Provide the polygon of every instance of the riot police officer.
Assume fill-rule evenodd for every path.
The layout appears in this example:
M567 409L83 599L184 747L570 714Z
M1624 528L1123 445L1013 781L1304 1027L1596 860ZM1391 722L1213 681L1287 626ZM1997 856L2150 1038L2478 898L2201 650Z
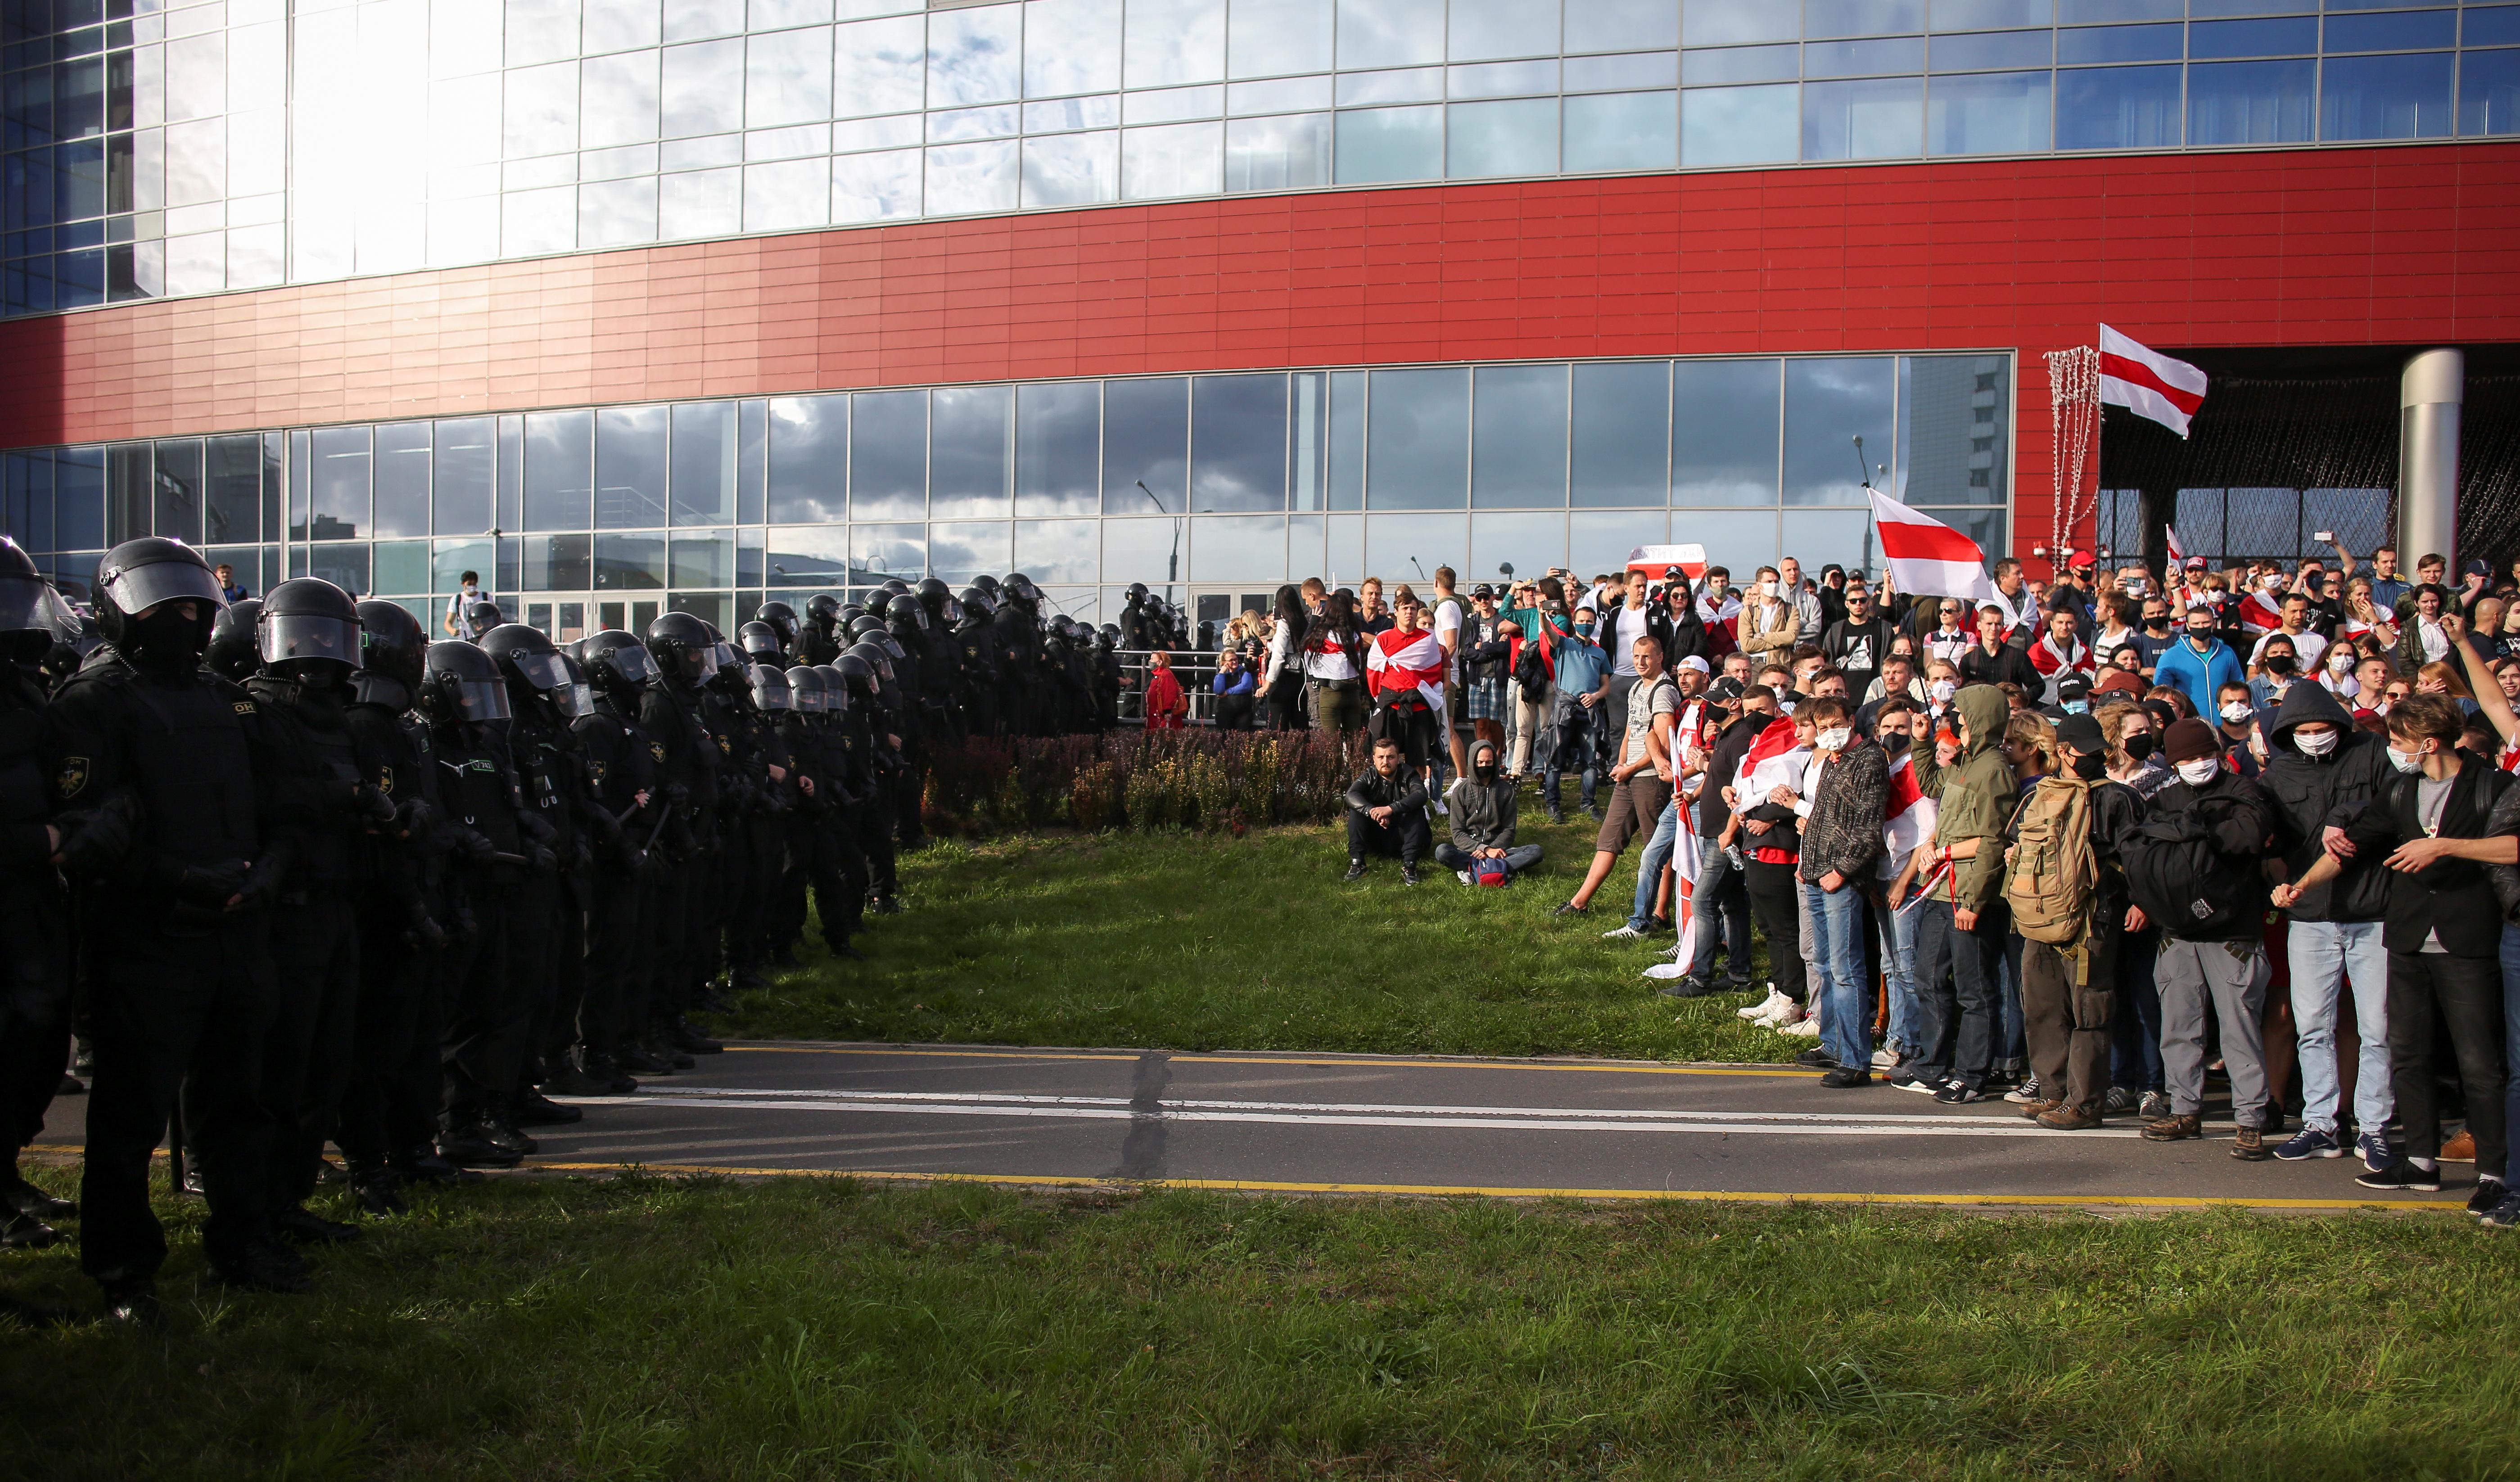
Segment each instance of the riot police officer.
M671 1067L637 1044L646 1029L656 968L662 846L673 814L661 772L667 748L650 735L640 716L657 668L640 639L623 630L604 630L581 642L580 654L594 701L573 723L601 807L620 825L609 847L599 851L587 933L586 967L587 1001L581 1012L579 1070L617 1092L636 1089L628 1074L664 1075Z
M660 674L643 697L640 721L652 740L665 749L660 771L675 805L676 824L669 826L665 843L671 861L660 876L657 970L649 1006L652 1022L639 1028L677 1069L695 1047L678 1043L688 1031L682 1015L697 1005L713 961L710 882L719 847L719 774L725 757L701 714L702 688L717 671L717 643L699 617L669 611L652 620L645 639Z
M1009 708L1009 734L1039 737L1053 733L1045 711L1041 669L1042 636L1035 615L1039 599L1038 589L1021 573L1012 573L1001 586L1007 600L993 617L995 656L999 665Z
M967 734L992 737L1004 734L1004 720L1000 701L1003 682L992 642L991 600L976 584L964 590L959 601L960 615L951 633L956 647L956 667L960 680Z
M833 666L842 677L846 701L840 716L843 749L850 759L847 786L868 801L852 810L850 822L868 864L870 909L879 914L896 914L900 910L893 830L894 806L890 795L898 771L897 755L884 707L885 692L881 677L889 663L879 649L868 645L841 655Z
M787 603L773 600L763 603L756 609L753 621L767 626L776 637L782 666L790 661L795 653L800 633L800 625L794 609Z
M211 636L203 654L203 665L218 677L242 686L260 669L257 629L262 600L248 598L221 610L213 622Z
M841 622L840 613L841 604L833 596L823 594L810 599L806 606L806 626L796 635L795 651L799 663L811 665L831 662L845 646L836 630Z

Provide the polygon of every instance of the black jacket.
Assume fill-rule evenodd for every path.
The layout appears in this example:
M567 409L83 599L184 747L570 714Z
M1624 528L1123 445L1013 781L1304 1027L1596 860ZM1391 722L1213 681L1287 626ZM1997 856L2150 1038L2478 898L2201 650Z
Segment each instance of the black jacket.
M2290 685L2270 733L2271 758L2258 781L2273 812L2276 847L2296 880L2325 852L2322 840L2326 827L2346 828L2396 777L2381 738L2360 730L2344 708L2321 684L2309 682ZM2289 913L2296 921L2366 922L2383 919L2388 905L2390 873L2378 857L2358 852L2335 880L2306 892ZM2335 726L2340 740L2324 757L2313 758L2293 744L2293 729L2308 721Z
M2202 838L2209 842L2225 871L2243 872L2254 882L2274 827L2272 812L2257 784L2225 768L2201 787L2176 780L2154 796L2152 816L2139 832L2146 837L2164 840ZM2229 940L2255 940L2263 933L2263 909L2245 913L2246 919L2228 936ZM2264 886L2251 886L2261 907L2265 900Z
M1995 655L1987 654L1982 644L1973 645L1962 656L1958 664L1962 685L2015 683L2034 704L2045 697L2046 682L2030 661L2025 651L2006 644L2000 646Z
M1423 784L1414 769L1405 766L1387 781L1378 773L1370 769L1355 780L1345 793L1347 804L1352 810L1367 811L1376 807L1389 806L1400 812L1425 808L1428 798Z
M2415 873L2388 872L2390 891L2383 940L2391 953L2419 953L2428 935L2437 931L2442 945L2452 956L2491 960L2498 955L2503 916L2487 866L2452 857ZM2398 775L2347 831L2360 853L2381 858L2408 840L2427 836L2419 819L2419 775ZM2511 786L2511 778L2485 761L2463 756L2437 831L2442 837L2472 838L2487 836L2489 820Z
M1711 751L1698 800L1698 830L1701 837L1711 839L1720 835L1732 815L1721 796L1721 788L1730 785L1749 747L1773 719L1746 713L1723 728Z
M1710 636L1691 600L1681 618L1675 619L1668 603L1656 604L1646 629L1659 643L1663 651L1665 672L1675 672L1682 658L1694 655L1713 663Z

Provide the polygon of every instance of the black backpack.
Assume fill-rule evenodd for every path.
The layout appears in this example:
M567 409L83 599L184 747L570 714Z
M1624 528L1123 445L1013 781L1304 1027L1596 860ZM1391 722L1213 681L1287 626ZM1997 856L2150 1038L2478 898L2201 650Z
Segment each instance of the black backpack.
M2171 938L2195 941L2228 941L2252 934L2263 919L2266 897L2254 860L2227 860L2204 834L2203 820L2155 821L2141 826L2123 852L2122 863L2132 901ZM2236 806L2227 800L2205 799L2198 804L2199 813Z
M1535 638L1524 642L1517 659L1512 667L1511 676L1522 688L1527 698L1547 693L1551 683L1551 674L1539 640Z

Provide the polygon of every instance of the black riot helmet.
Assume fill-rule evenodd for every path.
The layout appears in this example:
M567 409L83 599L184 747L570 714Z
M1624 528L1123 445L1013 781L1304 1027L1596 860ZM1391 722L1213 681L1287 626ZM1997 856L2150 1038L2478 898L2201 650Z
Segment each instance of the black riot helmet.
M505 622L504 614L496 603L483 598L467 605L463 614L465 627L471 640L477 643L484 635Z
M1142 582L1133 582L1126 589L1127 597L1132 605L1144 603L1149 594L1147 586Z
M1019 572L1009 574L1004 583L1005 590L1010 599L1023 606L1028 610L1037 606L1041 599L1041 593L1028 577Z
M591 712L593 707L592 688L579 661L569 653L562 652L561 659L569 681L568 685L553 696L563 717L571 720Z
M821 672L817 667L799 665L787 670L785 676L790 699L790 708L800 713L819 714L825 710L825 686Z
M911 587L907 581L897 576L886 580L878 590L889 596L905 595L911 592Z
M868 635L867 642L879 648L896 666L906 658L906 651L896 638L887 630L878 630Z
M1098 648L1104 651L1114 651L1120 642L1121 634L1116 624L1104 623L1098 629L1096 636Z
M994 603L1002 600L1001 585L996 577L984 573L973 578L972 585L978 589Z
M509 692L498 666L481 648L468 642L446 641L429 645L426 671L417 698L418 709L432 725L480 724L510 719Z
M284 581L265 594L255 627L260 665L271 674L320 686L346 680L361 661L360 623L357 601L343 589L322 578L304 577Z
M240 685L261 666L256 629L261 607L260 599L247 599L220 610L213 622L209 639L202 653L202 662L213 674Z
M574 704L573 684L563 658L550 638L540 630L525 624L504 624L483 635L478 645L512 685L512 699L522 699L522 693L537 696L565 712Z
M799 628L798 620L793 608L784 602L771 601L763 603L755 611L754 621L766 624L776 632L783 648L793 643Z
M765 663L748 666L747 678L754 702L763 712L782 711L796 708L791 701L791 688L784 670L774 665Z
M949 611L955 601L953 590L941 579L930 577L918 583L914 589L914 594L928 613L931 621L940 623L950 620Z
M895 674L890 656L880 645L870 639L853 646L843 657L853 655L864 661L881 686L888 687L894 682Z
M853 603L839 606L835 610L836 621L844 632L858 621L868 615L866 607Z
M51 615L52 592L30 557L13 540L0 535L0 648L6 648L6 660L31 666L40 663L53 648L55 633Z
M662 672L687 684L699 685L716 673L715 642L702 620L687 612L665 612L652 621L647 634L647 646Z
M877 669L865 654L854 651L841 654L834 664L843 677L847 694L855 699L866 700L875 694L878 682Z
M591 686L596 692L617 697L634 697L659 677L659 669L648 650L636 636L622 630L608 628L582 641L580 658Z
M976 583L963 590L958 599L961 607L966 615L988 616L994 607L994 602Z
M838 619L840 605L837 599L828 594L820 594L810 599L806 605L806 614L815 627L828 631Z
M849 706L851 691L846 674L836 662L814 665L814 670L822 679L824 687L824 705L827 712L836 716L845 714Z
M226 606L222 591L201 553L180 541L157 536L124 542L107 553L99 565L93 603L106 639L124 651L190 664L206 648L215 614ZM192 602L196 614L189 622L170 610L144 621L142 615L165 603Z
M776 624L766 620L756 620L742 624L738 633L739 646L749 662L769 662L783 658L791 633L783 632Z
M426 666L426 654L429 642L418 618L397 604L376 600L358 602L356 608L361 627L359 667L394 681L405 689L407 698L418 691Z
M847 630L848 636L852 639L863 639L873 634L883 630L882 619L870 615L861 615L850 621Z
M922 630L928 625L928 616L925 606L917 596L905 593L892 598L886 608L886 615L891 621L908 623Z

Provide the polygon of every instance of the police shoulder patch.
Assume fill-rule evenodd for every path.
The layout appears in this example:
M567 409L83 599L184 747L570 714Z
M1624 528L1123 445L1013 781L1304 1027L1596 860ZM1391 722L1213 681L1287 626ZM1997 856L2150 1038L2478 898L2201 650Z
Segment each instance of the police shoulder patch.
M666 748L659 742L651 741L650 747L653 760L660 764L666 760Z
M239 700L232 703L234 712L240 715L248 715L256 713L256 704L249 700Z
M89 759L82 756L68 756L63 759L56 781L58 796L64 800L70 799L82 791L89 779L90 767Z
M381 792L391 794L394 789L394 780L392 768L388 765L379 766L377 786Z

